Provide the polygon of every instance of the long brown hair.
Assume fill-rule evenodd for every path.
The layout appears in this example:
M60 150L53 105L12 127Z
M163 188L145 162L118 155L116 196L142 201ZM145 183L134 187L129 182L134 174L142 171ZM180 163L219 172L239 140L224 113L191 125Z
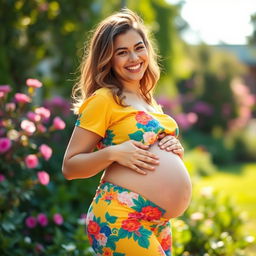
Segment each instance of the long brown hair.
M155 86L159 78L160 72L157 62L157 55L154 50L152 43L148 38L147 30L145 27L141 18L129 9L125 8L119 12L112 15L103 20L96 28L90 41L85 54L80 65L80 75L77 82L74 86L72 92L73 104L73 108L74 113L78 114L78 109L86 98L92 95L98 88L107 88L111 89L114 98L118 104L125 106L122 101L123 101L124 97L122 97L123 87L116 77L111 67L111 60L114 50L114 40L116 36L126 32L131 29L132 29L139 33L148 51L149 60L149 64L140 83L140 88L142 95L146 102L150 104L152 99L152 90Z

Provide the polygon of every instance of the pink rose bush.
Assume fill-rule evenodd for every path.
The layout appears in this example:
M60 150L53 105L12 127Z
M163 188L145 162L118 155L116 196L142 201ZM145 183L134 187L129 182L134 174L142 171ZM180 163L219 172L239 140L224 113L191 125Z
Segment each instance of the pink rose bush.
M36 79L28 78L26 82L27 91L13 93L11 86L7 85L0 85L0 190L1 197L0 204L0 212L1 231L0 244L7 244L13 233L17 234L15 238L18 242L23 239L17 239L17 236L25 236L24 242L30 247L30 252L41 253L46 251L48 246L56 235L64 226L64 219L62 214L58 208L54 208L57 204L51 204L50 208L46 205L54 196L56 189L53 185L51 177L54 172L55 163L51 164L53 154L54 154L54 134L57 130L60 137L61 135L60 130L64 129L66 125L58 112L58 116L45 106L37 105L34 101L37 90L41 90L43 83ZM22 251L21 255L25 255L29 252ZM7 248L6 251L12 251L14 248ZM23 247L20 244L16 247ZM1 253L5 253L1 248Z

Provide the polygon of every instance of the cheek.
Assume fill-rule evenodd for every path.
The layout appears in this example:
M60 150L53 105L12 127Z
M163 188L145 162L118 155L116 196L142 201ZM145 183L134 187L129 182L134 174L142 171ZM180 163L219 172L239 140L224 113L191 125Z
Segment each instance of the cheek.
M112 61L112 67L114 70L118 70L118 69L122 68L122 67L124 64L125 63L124 58L118 57L114 57Z

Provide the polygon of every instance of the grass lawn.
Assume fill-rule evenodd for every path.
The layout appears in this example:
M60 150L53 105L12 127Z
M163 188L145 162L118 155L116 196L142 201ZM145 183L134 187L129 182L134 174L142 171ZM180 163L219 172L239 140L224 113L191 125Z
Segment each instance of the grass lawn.
M201 188L207 186L211 186L215 189L231 197L236 204L239 209L247 214L247 221L244 227L247 234L252 235L256 238L256 163L249 163L247 164L238 164L224 167L219 169L220 171L216 174L212 176L203 178L195 183L193 189L196 191Z

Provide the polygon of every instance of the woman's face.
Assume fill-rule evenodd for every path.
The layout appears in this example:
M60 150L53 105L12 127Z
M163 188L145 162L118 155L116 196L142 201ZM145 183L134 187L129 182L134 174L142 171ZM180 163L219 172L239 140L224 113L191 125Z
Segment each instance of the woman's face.
M111 61L112 67L118 79L123 85L123 86L128 87L132 85L135 85L139 87L139 83L143 76L148 66L148 51L145 45L141 36L136 31L131 29L125 33L117 36L114 41L114 51L113 56Z

